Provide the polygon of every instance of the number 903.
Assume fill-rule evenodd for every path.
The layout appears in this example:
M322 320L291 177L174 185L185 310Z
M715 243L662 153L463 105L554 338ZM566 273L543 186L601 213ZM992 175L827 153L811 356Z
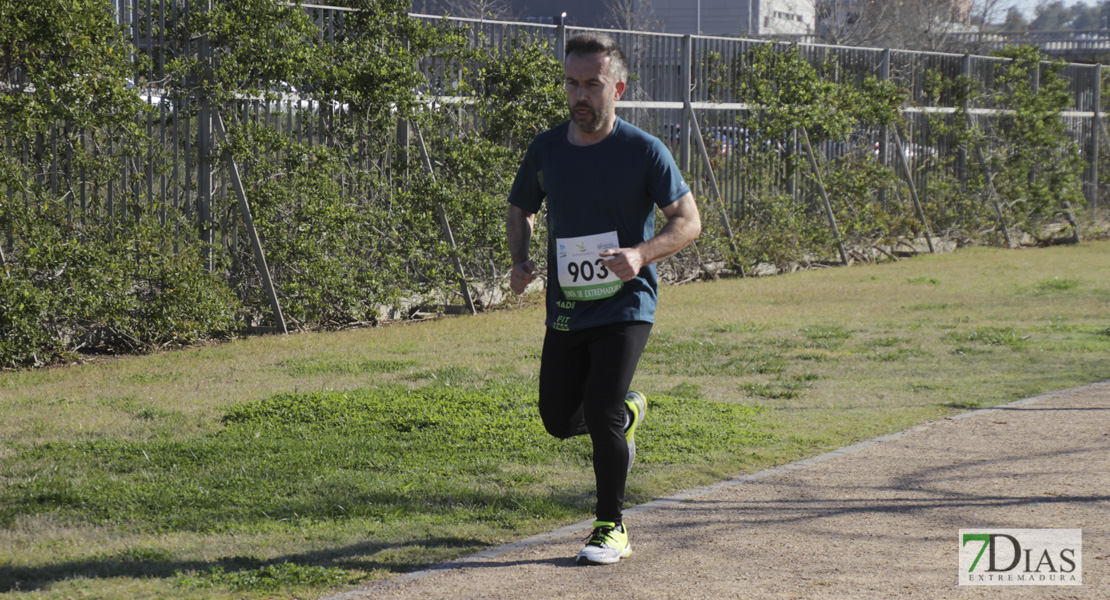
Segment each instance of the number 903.
M600 258L593 261L585 260L579 263L571 261L567 266L568 272L572 277L572 282L578 282L580 277L584 281L590 281L595 278L604 279L609 276L609 271L604 265L604 259ZM598 266L595 270L595 264Z

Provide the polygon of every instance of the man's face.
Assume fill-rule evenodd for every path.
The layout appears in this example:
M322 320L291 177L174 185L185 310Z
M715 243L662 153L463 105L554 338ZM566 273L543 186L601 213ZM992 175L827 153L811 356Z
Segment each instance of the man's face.
M565 89L573 123L585 133L595 133L615 115L615 102L623 92L625 84L616 80L610 73L610 58L603 54L584 54L572 53L565 60Z

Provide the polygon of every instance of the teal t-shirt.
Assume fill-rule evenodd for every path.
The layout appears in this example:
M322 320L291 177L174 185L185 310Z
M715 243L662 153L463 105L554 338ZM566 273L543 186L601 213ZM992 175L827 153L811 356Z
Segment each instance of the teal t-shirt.
M615 295L595 300L572 300L567 298L556 274L556 240L616 232L620 247L632 247L655 235L655 207L663 208L672 204L690 191L670 152L660 140L618 118L612 133L602 141L588 146L575 146L567 140L569 121L539 134L529 147L518 171L509 198L510 203L529 213L537 214L546 199L548 237L547 326L558 330L571 331L619 322L636 321L653 322L658 294L658 285L655 264L642 268L636 278L623 284Z

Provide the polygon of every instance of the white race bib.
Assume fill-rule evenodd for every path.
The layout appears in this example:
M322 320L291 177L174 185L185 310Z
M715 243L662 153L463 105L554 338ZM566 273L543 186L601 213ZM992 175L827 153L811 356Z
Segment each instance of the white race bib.
M569 300L584 301L606 298L614 295L621 289L623 282L602 264L606 260L598 255L604 250L620 248L616 231L606 233L572 238L558 238L556 242L557 246L558 280L565 296Z

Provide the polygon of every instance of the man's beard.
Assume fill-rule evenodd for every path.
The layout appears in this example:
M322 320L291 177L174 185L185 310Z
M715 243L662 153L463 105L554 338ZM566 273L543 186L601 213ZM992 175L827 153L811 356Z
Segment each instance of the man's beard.
M603 123L602 115L606 113L596 110L585 102L581 102L571 107L572 118L577 126L583 131L587 133L595 133L602 127ZM590 115L589 119L582 121L576 120L575 110L578 108L585 108L590 111Z

